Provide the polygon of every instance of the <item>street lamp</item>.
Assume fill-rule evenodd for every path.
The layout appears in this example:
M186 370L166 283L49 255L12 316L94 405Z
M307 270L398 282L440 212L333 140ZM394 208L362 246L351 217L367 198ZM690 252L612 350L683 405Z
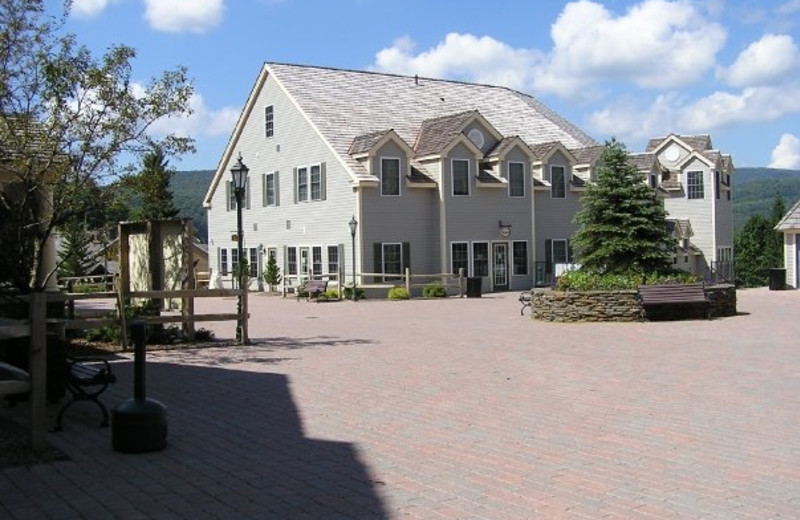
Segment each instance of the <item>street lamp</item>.
M245 274L244 269L243 233L242 210L242 203L245 193L249 169L242 161L242 156L240 152L235 165L230 170L232 175L234 192L236 200L237 214L237 238L238 266L237 281L239 290L241 291L238 297L238 308L237 339L240 344L246 344L248 341L246 307L246 293L247 289L244 285Z
M352 241L352 260L353 268L352 266L353 278L352 299L354 302L357 300L356 291L356 264L355 243L355 239L358 226L358 222L353 215L348 223L350 230Z

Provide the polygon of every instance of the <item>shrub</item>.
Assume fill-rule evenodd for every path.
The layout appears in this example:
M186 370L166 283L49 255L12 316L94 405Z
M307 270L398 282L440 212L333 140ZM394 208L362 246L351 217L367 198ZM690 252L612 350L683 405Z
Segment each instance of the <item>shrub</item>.
M215 336L214 332L210 330L204 328L200 328L195 331L195 341L210 341L214 340Z
M359 286L356 290L356 300L366 299L366 294L364 289ZM344 299L352 299L352 287L344 287Z
M447 290L442 284L433 283L428 285L423 288L423 296L427 298L443 298L448 296Z
M323 297L329 300L338 300L339 298L339 293L337 289L333 288L330 288L326 290Z
M408 291L403 287L394 287L388 290L388 300L406 300L410 299L410 295Z
M575 270L564 273L558 280L554 290L565 291L600 291L623 290L634 290L641 285L698 283L699 277L683 271L671 271L659 273L651 273L645 274L640 272L632 271L625 273L600 273L583 270Z

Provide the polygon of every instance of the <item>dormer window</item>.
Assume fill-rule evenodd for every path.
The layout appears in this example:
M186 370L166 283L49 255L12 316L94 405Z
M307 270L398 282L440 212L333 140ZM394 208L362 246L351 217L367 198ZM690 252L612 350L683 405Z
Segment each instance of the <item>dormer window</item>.
M265 136L268 138L274 136L274 110L273 105L265 106Z
M704 199L703 171L689 171L687 174L686 190L688 199Z
M509 197L525 197L525 186L524 163L512 162L508 164L508 183Z
M551 166L551 173L550 177L551 187L551 198L566 198L566 172L564 166Z
M381 195L384 196L400 196L400 158L381 158L380 165Z
M469 196L470 192L469 177L469 160L453 159L452 162L452 194L455 196Z

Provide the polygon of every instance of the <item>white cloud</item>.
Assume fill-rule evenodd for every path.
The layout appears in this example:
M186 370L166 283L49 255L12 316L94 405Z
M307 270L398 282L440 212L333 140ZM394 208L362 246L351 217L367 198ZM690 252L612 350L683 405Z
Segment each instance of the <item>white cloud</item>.
M588 0L568 3L551 28L554 45L549 54L536 49L515 48L488 36L479 37L469 34L450 33L437 46L415 54L413 43L407 36L395 41L392 46L378 52L373 69L406 74L417 74L507 85L515 89L552 92L565 97L584 98L597 97L597 86L605 82L632 82L641 87L672 88L696 82L708 70L715 66L715 56L725 42L726 34L720 25L708 19L687 0L645 0L629 9L623 16L615 16L601 4Z
M721 70L718 75L730 85L736 87L744 87L762 85L773 85L794 76L800 66L800 51L791 36L766 34L759 40L748 46L738 57L730 68Z
M173 117L160 119L151 127L151 131L158 135L174 134L180 136L186 136L195 138L204 137L211 137L229 135L232 131L238 119L241 109L233 107L224 107L217 110L210 109L206 104L201 94L196 93L191 96L189 104L191 111L190 115L183 117Z
M776 10L779 15L790 15L797 12L800 12L800 0L790 0L778 6Z
M794 135L787 133L783 134L778 144L772 151L771 156L772 160L768 167L774 168L791 169L800 169L800 139Z
M146 7L145 18L153 29L168 32L191 32L202 33L218 25L222 20L224 9L223 0L145 0Z
M397 39L391 47L383 49L376 54L376 61L372 68L379 71L456 79L509 86L516 89L523 89L531 84L534 64L541 60L540 52L523 49L515 49L504 43L487 36L477 37L470 34L449 33L436 47L414 55L414 42L407 36Z
M96 16L108 7L112 3L118 2L120 0L74 0L71 9L70 13L75 16L81 18L90 18Z
M554 44L545 73L537 77L536 85L538 89L569 96L580 94L577 90L602 81L630 81L641 87L652 88L673 88L694 83L715 65L715 56L726 40L725 30L718 24L709 20L688 0L646 0L633 6L623 16L616 16L602 5L588 0L580 0L567 5L551 28L551 33Z

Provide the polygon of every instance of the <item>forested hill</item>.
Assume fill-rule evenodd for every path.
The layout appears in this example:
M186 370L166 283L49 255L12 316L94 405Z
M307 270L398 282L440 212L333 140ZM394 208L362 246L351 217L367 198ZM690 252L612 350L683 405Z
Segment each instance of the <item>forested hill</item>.
M766 216L770 214L775 194L782 193L787 208L792 206L800 197L800 170L789 170L765 168L737 168L732 177L734 192L734 225L737 230L741 227L750 215L758 213ZM193 218L197 235L203 242L207 242L207 215L202 203L214 173L214 170L195 170L193 171L178 171L172 176L171 189L176 207L180 209L180 216Z
M203 205L204 198L214 174L214 170L195 170L193 171L178 171L172 176L170 186L173 196L175 207L179 209L181 218L193 218L196 236L204 243L208 241L207 222L207 212Z
M734 225L736 230L740 229L749 216L756 214L769 216L773 206L773 202L777 193L782 195L787 208L791 207L800 197L800 170L791 170L753 167L749 168L742 167L736 169L732 177L734 202L733 207Z

